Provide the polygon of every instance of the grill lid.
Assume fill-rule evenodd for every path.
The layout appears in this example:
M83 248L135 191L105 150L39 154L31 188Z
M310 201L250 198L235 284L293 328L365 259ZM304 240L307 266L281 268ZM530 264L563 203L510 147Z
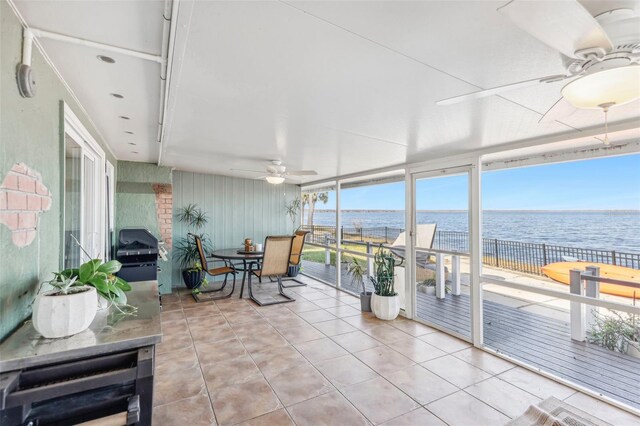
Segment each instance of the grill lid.
M158 241L146 228L125 228L119 231L119 241L117 253L118 257L123 256L141 254L158 254Z

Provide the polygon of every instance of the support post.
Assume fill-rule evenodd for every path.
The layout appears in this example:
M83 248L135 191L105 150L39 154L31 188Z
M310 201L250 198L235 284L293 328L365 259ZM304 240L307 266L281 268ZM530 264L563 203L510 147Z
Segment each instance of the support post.
M445 299L446 292L445 291L445 276L444 259L444 255L441 253L436 253L436 297L440 299Z
M368 275L373 277L375 273L374 268L374 259L370 257L367 257L367 267ZM373 253L372 246L370 242L367 242L366 251L369 256Z
M572 302L570 304L570 317L571 339L578 341L585 341L585 324L584 305L580 302ZM582 279L581 277L582 271L573 268L570 272L570 293L583 296L584 294L584 289L582 285Z
M325 238L324 245L326 246L325 251L325 266L329 266L330 264L330 249L328 248L330 241L330 239L329 234L325 234Z
M587 305L586 308L586 332L592 329L596 322L595 320L597 316L599 311L598 307ZM592 280L587 280L585 287L585 295L592 298L599 299L600 291L600 282ZM600 268L595 266L586 266L586 273L590 275L595 277L599 277L599 272Z
M460 265L460 256L456 255L452 255L452 295L460 296L461 292L461 279L460 281L461 276Z
M496 267L497 267L501 266L499 264L498 244L498 240L496 239L494 239L494 249L495 253Z

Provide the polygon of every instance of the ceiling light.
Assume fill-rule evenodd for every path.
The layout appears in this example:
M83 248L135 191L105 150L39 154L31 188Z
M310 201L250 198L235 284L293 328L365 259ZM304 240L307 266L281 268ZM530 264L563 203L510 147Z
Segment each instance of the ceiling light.
M275 175L276 176L266 176L266 178L265 178L268 183L276 185L278 184L282 184L283 183L285 179L284 177Z
M572 81L562 89L562 96L574 106L578 108L591 109L603 109L603 105L614 106L619 106L640 98L640 65L628 65L611 68L611 65L603 64L598 70Z
M125 133L133 135L135 133L130 131L125 131Z
M107 63L112 64L116 62L113 58L103 55L98 55L97 58L98 59L103 62Z
M124 116L119 116L119 118L126 120L130 120L130 117Z
M124 97L123 95L115 93L114 93L109 94L113 97L120 99L123 99Z

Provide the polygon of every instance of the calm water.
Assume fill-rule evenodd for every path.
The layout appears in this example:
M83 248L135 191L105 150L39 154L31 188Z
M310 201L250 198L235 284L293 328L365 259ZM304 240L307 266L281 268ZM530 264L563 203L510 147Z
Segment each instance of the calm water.
M488 211L483 213L483 237L505 240L550 244L573 247L608 250L636 253L640 252L640 211L634 212L518 212ZM389 212L351 211L342 213L342 224L345 228L354 226L404 228L404 212L398 211ZM466 212L418 212L417 223L436 223L439 231L468 231L468 217ZM314 221L316 225L335 225L335 211L315 211Z

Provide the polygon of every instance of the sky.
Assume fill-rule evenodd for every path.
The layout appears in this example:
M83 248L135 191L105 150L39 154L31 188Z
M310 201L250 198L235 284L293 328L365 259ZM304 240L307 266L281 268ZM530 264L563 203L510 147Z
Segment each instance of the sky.
M484 210L640 210L640 154L622 156L485 172L482 181L482 202ZM452 176L419 180L416 187L418 210L467 210L467 175ZM341 202L343 210L404 210L404 182L349 189L341 191ZM335 194L330 192L328 204L318 205L316 209L335 209Z

